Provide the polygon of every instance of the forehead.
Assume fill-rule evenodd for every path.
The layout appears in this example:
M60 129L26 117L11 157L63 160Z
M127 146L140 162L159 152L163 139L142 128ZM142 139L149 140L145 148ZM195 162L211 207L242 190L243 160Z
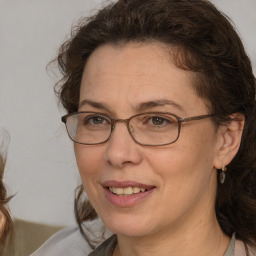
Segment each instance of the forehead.
M147 101L160 99L177 101L178 104L185 104L191 100L191 103L202 100L196 95L193 85L193 79L194 75L191 72L180 69L174 65L171 58L172 54L172 48L160 43L130 43L123 46L104 45L96 49L89 58L85 66L81 86L80 97L80 101L84 99L104 101L110 104L122 104L126 103L132 105Z
M160 72L161 66L169 65L173 65L171 58L171 53L172 51L170 47L162 43L154 42L150 43L127 43L123 45L115 45L109 44L103 45L97 48L91 55L88 60L84 70L84 76L89 75L96 71L105 71L102 73L113 73L122 75L122 73L133 72L133 75L153 73L155 75L156 72Z

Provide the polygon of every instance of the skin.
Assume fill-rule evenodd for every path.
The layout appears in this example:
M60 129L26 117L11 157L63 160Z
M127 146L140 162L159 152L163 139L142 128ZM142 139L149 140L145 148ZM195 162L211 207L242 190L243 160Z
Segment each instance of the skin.
M105 144L90 146L75 143L75 152L79 170L85 190L94 208L104 223L110 230L118 235L118 244L113 255L223 255L228 245L230 238L224 235L216 219L214 207L217 182L216 168L220 168L230 162L239 148L242 124L236 124L232 123L228 126L216 128L212 120L208 118L201 120L182 124L181 133L178 141L170 145L158 147L146 147L135 143L129 134L125 124L118 123L110 140ZM136 107L143 102L167 100L171 100L176 103L147 108L141 112L152 111L165 111L174 113L179 116L186 117L209 114L204 100L198 97L193 87L193 77L191 73L177 68L170 60L166 46L160 43L140 44L130 43L120 47L108 45L101 46L94 51L86 64L83 75L80 94L80 102L88 100L103 104L105 108L89 104L80 104L79 111L95 111L105 113L114 118L127 118L140 112ZM118 207L112 204L107 200L102 183L108 180L126 181L130 180L145 184L149 184L155 187L154 191L142 201L131 207Z

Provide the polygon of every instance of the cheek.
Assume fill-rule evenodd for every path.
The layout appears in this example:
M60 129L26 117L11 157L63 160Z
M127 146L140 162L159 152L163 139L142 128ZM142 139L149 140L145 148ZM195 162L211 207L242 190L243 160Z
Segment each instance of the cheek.
M102 153L98 150L92 146L88 146L77 144L75 144L74 149L77 163L81 178L83 182L84 186L85 186L91 182L93 178L97 176L102 168L99 167L101 167L102 159Z
M102 194L100 193L101 189L99 182L99 177L102 176L104 169L103 164L103 160L102 162L103 156L101 150L93 146L88 146L76 144L74 148L75 152L76 159L79 171L84 189L90 201L95 209L98 209L102 206L98 203L101 197L102 199Z
M204 166L210 164L210 170L213 166L213 160L215 156L217 136L215 129L211 122L208 120L201 120L202 124L198 123L197 127L195 124L183 128L183 135L181 132L180 145L180 151L179 153L181 156L183 151L185 157L187 157L186 161L190 161L191 167L200 164Z
M215 176L215 172L213 172L213 145L208 141L195 139L197 140L190 141L186 140L186 142L181 139L179 143L171 145L168 149L158 149L147 155L148 165L152 167L154 172L159 178L160 184L159 188L162 194L162 198L165 198L168 203L164 204L166 209L163 209L163 211L173 212L173 216L178 216L184 212L190 207L197 202L201 200L201 198L207 195L212 196L215 192L215 185L216 181ZM162 209L160 204L158 209Z
M169 145L164 148L156 148L152 149L145 153L147 157L147 161L149 166L153 167L155 173L158 173L162 178L163 182L168 182L174 187L178 186L179 187L187 184L196 185L204 179L209 179L213 169L213 161L215 153L215 140L213 134L202 136L202 134L208 134L198 131L194 132L190 131L189 136L185 137L185 134L180 136L179 140L174 144Z

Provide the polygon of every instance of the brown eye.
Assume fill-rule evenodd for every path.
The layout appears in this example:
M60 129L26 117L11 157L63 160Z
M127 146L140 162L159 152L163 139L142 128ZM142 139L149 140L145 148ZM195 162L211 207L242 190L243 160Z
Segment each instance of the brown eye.
M152 124L157 125L162 125L166 122L164 121L169 121L164 118L157 116L155 116L151 118L152 122Z
M94 116L88 119L89 123L94 124L100 124L104 123L105 119L103 117L99 116Z
M108 125L110 123L108 119L102 116L98 115L91 115L86 117L85 117L83 121L83 125L86 126L91 125L89 126L94 125Z
M142 117L142 121L143 125L147 125L149 127L154 128L152 127L162 128L166 127L171 126L177 123L173 117L171 116L152 115L145 115L143 116Z

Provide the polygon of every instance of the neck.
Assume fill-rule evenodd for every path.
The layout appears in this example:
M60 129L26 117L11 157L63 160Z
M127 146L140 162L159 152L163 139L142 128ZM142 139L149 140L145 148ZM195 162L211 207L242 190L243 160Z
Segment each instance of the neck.
M113 256L125 256L132 255L139 256L158 255L165 256L169 255L176 256L196 256L200 255L217 256L223 256L231 239L223 233L217 221L216 217L211 216L211 222L207 221L206 222L199 218L194 223L194 225L187 226L185 224L176 229L175 228L171 229L169 233L159 233L142 237L129 237L121 235L117 235L118 239L118 243Z

